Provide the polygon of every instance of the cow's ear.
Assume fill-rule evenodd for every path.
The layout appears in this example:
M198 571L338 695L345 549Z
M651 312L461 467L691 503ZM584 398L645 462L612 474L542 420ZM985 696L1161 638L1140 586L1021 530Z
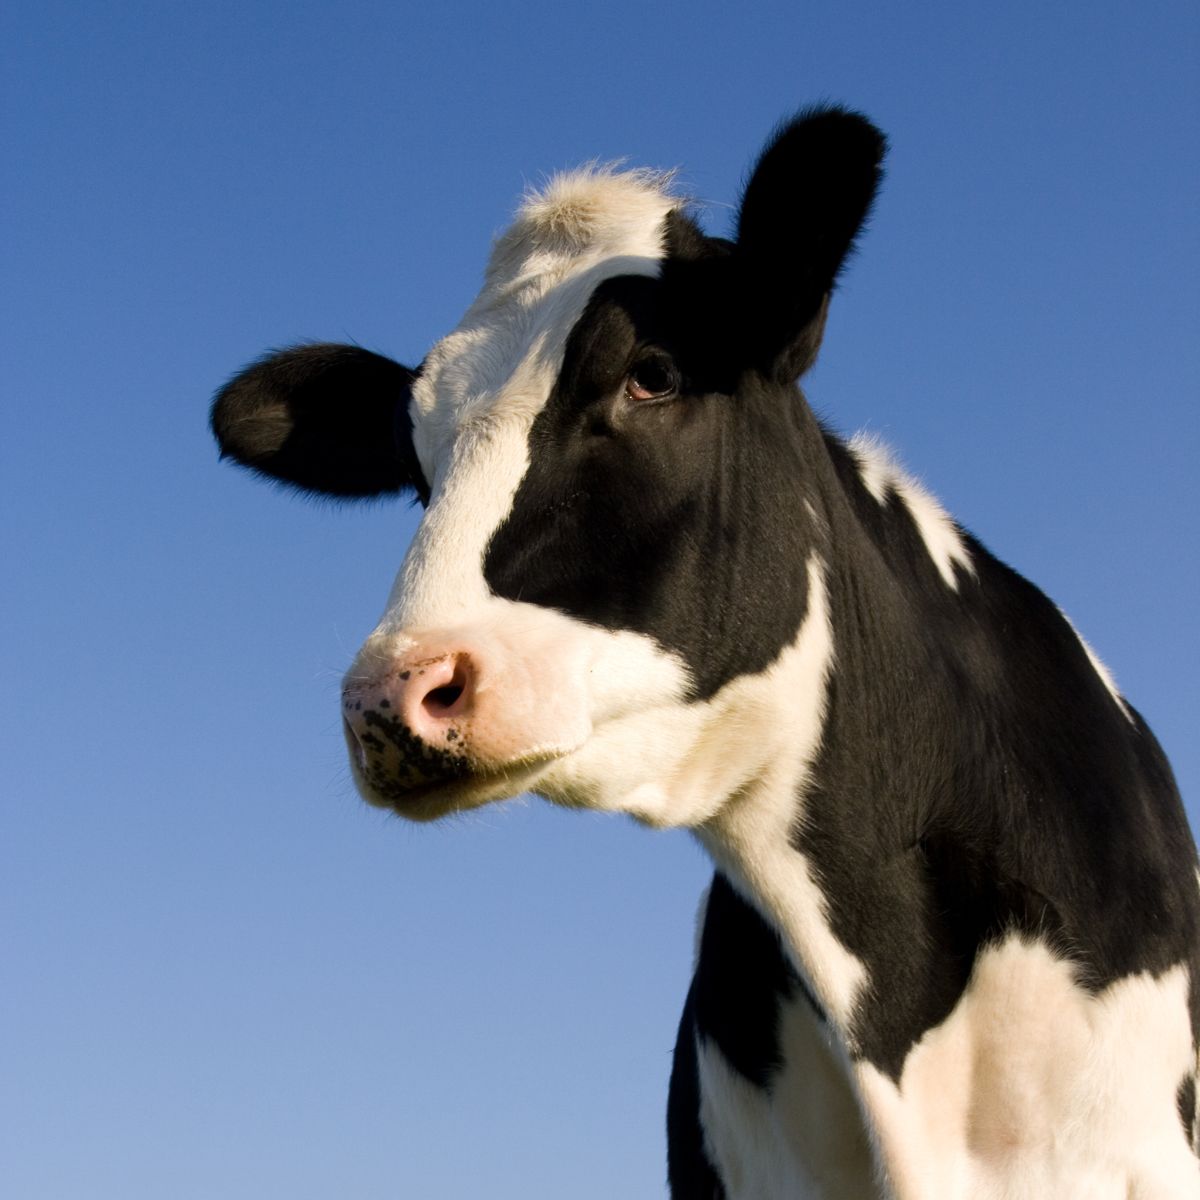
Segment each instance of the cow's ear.
M264 475L306 491L342 498L366 497L411 490L427 503L428 490L413 448L408 396L415 372L390 359L355 346L336 344L308 344L268 354L242 371L218 392L212 405L211 426L223 455Z
M765 148L745 188L738 220L736 251L750 352L756 366L790 382L810 367L819 351L829 296L868 214L882 178L887 139L864 116L836 107L808 110L779 128Z

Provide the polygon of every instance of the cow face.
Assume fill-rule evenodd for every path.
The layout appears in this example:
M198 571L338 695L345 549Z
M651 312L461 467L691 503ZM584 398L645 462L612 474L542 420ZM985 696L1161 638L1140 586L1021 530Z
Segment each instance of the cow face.
M345 497L413 490L427 508L382 617L347 674L342 702L354 777L367 799L419 820L533 789L563 804L625 810L654 824L696 823L780 756L785 705L790 753L817 739L830 644L825 602L824 438L795 385L818 351L830 292L879 185L884 139L863 117L835 109L809 113L783 128L765 151L745 191L735 241L705 237L658 175L591 170L561 177L527 203L494 248L481 292L460 323L415 372L353 346L307 346L271 355L237 376L216 398L212 423L225 455L304 490Z

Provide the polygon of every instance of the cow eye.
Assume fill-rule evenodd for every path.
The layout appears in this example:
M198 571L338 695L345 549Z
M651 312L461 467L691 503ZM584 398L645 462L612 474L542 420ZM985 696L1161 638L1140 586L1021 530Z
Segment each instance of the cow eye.
M631 401L645 401L665 398L677 392L679 385L679 375L671 359L661 352L645 356L636 362L627 375L625 383L625 394Z

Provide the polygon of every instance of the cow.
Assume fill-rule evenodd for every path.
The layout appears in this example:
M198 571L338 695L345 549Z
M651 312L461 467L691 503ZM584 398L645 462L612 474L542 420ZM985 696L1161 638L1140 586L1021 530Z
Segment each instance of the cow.
M712 857L716 872L701 906L695 967L678 1032L667 1105L669 1187L672 1197L1035 1200L1200 1197L1196 1092L1200 999L1200 880L1195 849L1169 765L1149 729L1057 606L965 531L875 442L838 437L814 416L797 383L817 358L833 290L871 209L883 175L886 138L860 113L823 105L780 125L749 174L731 239L709 235L664 174L595 166L555 177L527 199L492 249L481 290L458 325L413 369L354 345L306 344L266 355L218 391L210 420L225 457L304 492L343 498L414 494L425 510L380 622L348 670L341 699L352 774L365 800L422 822L530 791L562 806L627 813L650 827L687 827Z

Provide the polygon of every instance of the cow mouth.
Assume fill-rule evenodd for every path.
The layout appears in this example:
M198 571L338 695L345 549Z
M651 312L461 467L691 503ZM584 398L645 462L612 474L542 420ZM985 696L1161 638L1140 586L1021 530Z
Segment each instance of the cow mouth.
M359 792L368 803L375 807L389 809L411 821L431 821L455 811L465 811L492 802L511 798L528 789L558 755L543 756L533 760L524 760L493 769L476 769L463 762L451 774L428 780L401 777L379 770L361 754L348 732L352 774Z

